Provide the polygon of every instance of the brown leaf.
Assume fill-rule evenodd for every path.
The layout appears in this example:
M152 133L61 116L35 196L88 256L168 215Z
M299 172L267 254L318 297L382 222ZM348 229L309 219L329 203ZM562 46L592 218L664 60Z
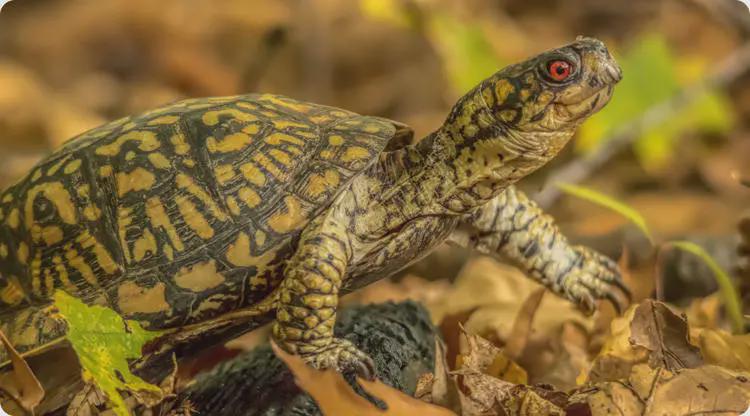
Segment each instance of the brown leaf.
M563 391L568 391L577 387L579 380L581 384L585 381L590 365L590 360L587 349L590 338L583 328L572 322L567 322L562 327L558 336L532 343L527 347L523 357L517 362L528 372L530 382L549 384Z
M406 416L415 414L429 416L456 416L450 410L423 402L385 385L378 381L371 382L361 379L357 379L363 388L386 403L388 410L381 410L364 398L358 395L338 372L331 370L319 371L310 367L300 358L285 352L272 342L272 347L276 355L287 365L294 375L297 384L314 398L322 413L329 416L347 415L370 416Z
M545 398L545 394L539 394L536 387L524 386L527 380L526 371L504 355L502 351L490 342L476 335L466 334L468 349L466 354L459 355L457 362L459 368L451 374L456 376L456 381L460 394L461 410L460 414L464 416L481 415L519 415L546 414L564 414L560 408Z
M663 303L651 300L647 300L637 307L631 325L631 332L630 341L635 345L641 346L651 351L649 358L649 363L653 368L662 367L673 372L683 368L694 368L703 364L703 359L698 348L690 344L687 320L684 316L679 315Z
M93 384L88 383L84 386L73 398L66 411L66 416L95 416L98 412L97 408L106 404L107 402L107 398L105 394Z
M488 257L479 256L469 260L449 291L445 293L441 301L428 304L432 316L438 323L447 315L457 315L464 312L474 310L464 326L472 333L483 335L495 335L504 343L509 341L513 323L524 300L532 293L540 288L539 284L528 278L516 268L500 263ZM593 320L583 315L568 301L556 296L547 296L542 299L539 313L534 317L534 334L548 334L555 333L565 321L575 321L588 328L592 326Z
M591 416L601 416L614 414L654 416L718 414L723 415L735 415L745 411L750 400L750 374L734 372L717 366L708 365L693 369L687 368L674 373L662 368L654 369L644 364L634 366L629 379L625 382L605 382L574 395L570 401L588 404Z
M34 413L34 409L42 400L45 394L44 390L40 383L23 357L18 353L2 331L0 331L0 340L8 353L13 369L13 378L1 380L0 388L6 392L26 411L32 414Z
M461 416L468 416L494 414L502 414L494 410L505 401L512 398L512 391L515 385L472 369L466 369L460 369L452 373L457 375L457 384L461 393Z
M575 395L571 397L572 404L569 405L569 410L575 409L575 412L570 411L570 413L590 416L611 415L643 415L643 406L638 397L629 387L623 384L615 382L606 382L580 395Z
M622 316L613 320L610 325L610 334L605 340L600 352L594 360L587 380L590 384L605 381L613 381L627 378L633 365L647 360L649 351L644 348L632 345L630 341L631 331L631 324L638 305L632 305Z
M449 367L447 366L445 349L442 343L436 339L435 358L435 370L434 382L432 386L432 403L457 411L459 410L460 404L459 393L452 376L449 373Z
M532 326L534 318L539 307L546 290L545 288L538 288L528 296L522 305L520 310L517 315L504 349L505 355L513 360L517 360L522 354L527 344L532 331Z
M750 402L750 373L740 373L714 366L708 365L699 368L691 369L685 369L674 375L667 371L662 371L656 382L656 386L651 394L647 399L643 398L648 404L644 412L645 416L692 415L704 414L719 415L736 415L746 411Z
M722 330L716 330L706 329L700 331L698 337L698 342L701 351L707 364L712 364L734 370L750 371L750 334L740 335L734 335Z
M472 308L468 310L446 315L442 320L439 326L440 332L445 343L446 354L445 359L450 368L456 369L457 365L457 359L460 352L461 337L463 333L462 328L477 308Z
M461 330L467 342L468 350L465 354L462 354L457 357L457 368L462 371L467 370L475 371L496 378L516 384L525 384L528 378L525 370L505 355L503 351L487 340L479 336L466 333L461 326Z

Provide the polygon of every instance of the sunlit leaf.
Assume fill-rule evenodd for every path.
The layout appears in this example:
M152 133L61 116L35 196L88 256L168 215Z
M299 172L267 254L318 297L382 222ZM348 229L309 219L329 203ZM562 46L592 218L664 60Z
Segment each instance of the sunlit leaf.
M726 310L735 333L744 333L744 319L741 310L741 302L736 288L727 272L717 263L715 259L700 246L692 242L686 241L674 241L668 243L669 245L688 252L700 258L713 272L719 288Z
M616 131L639 117L650 108L671 98L686 86L697 82L705 75L706 69L705 61L692 58L675 57L663 35L656 33L642 35L618 61L623 69L624 77L617 87L611 102L598 114L594 116L581 127L577 145L579 151L587 152L597 147ZM635 152L643 166L649 169L657 169L672 159L675 147L681 136L690 131L698 131L710 133L719 133L728 131L733 122L731 106L725 93L716 89L701 94L685 107L677 110L667 119L644 132L634 145Z
M492 47L480 25L470 24L454 17L447 13L433 15L430 26L429 36L442 58L452 85L456 93L463 93L474 87L479 82L504 66Z
M607 195L587 187L564 183L556 183L556 186L566 193L613 210L630 221L640 229L653 244L653 238L645 219L638 211L624 203L617 200Z
M383 21L397 26L406 27L412 27L412 22L409 15L400 4L398 0L360 0L359 3L360 9L364 15L375 20Z
M119 391L130 391L142 397L161 398L162 390L158 387L148 383L131 373L128 364L128 360L140 358L143 345L161 334L157 332L146 331L136 322L123 320L121 316L112 310L101 306L90 306L62 291L57 291L54 297L55 305L67 323L68 329L66 336L72 345L79 359L82 368L84 380L92 382L108 396L113 410L119 416L127 416L129 412Z

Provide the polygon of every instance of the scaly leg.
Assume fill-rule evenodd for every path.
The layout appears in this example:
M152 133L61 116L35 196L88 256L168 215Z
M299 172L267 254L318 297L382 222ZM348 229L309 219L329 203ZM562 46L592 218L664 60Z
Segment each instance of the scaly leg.
M620 312L629 301L630 293L622 282L620 272L616 264L610 259L586 247L570 245L549 216L544 213L537 205L514 187L510 187L469 218L469 231L455 235L452 239L486 254L497 255L512 262L529 275L560 295L576 303L587 313L594 313L596 299L608 299ZM619 291L626 299L617 295Z
M280 288L273 333L276 342L286 351L299 355L316 368L332 368L339 371L354 370L361 376L370 379L374 378L374 365L370 357L362 352L349 341L333 336L339 293L351 253L346 230L334 221L321 219L311 224L303 234L296 252L286 266L284 279Z

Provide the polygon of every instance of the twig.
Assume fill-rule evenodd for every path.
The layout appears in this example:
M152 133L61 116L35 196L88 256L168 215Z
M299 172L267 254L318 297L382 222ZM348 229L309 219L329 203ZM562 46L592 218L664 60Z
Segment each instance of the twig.
M561 168L553 171L548 176L548 180L544 187L534 198L543 208L548 207L558 200L561 195L560 189L552 185L552 182L579 183L587 178L599 169L614 156L627 148L645 131L663 122L680 110L686 107L707 91L713 89L723 87L743 74L750 68L750 41L734 52L719 65L717 70L703 80L683 89L670 98L649 108L641 117L615 131L609 138L602 141L602 145L592 153L569 163Z

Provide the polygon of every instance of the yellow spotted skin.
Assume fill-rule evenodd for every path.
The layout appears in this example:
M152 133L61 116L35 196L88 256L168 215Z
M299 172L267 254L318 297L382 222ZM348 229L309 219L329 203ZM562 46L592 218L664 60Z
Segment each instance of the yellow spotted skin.
M619 306L618 291L627 294L614 263L589 249L571 246L549 218L512 185L553 158L572 136L579 124L606 104L622 74L602 42L586 38L499 71L462 97L439 129L414 144L411 130L400 123L273 95L256 95L188 100L102 126L76 138L33 169L27 177L0 196L0 326L20 351L32 351L60 338L65 329L49 312L50 298L55 290L64 290L90 303L104 304L151 329L164 329L168 332L151 351L176 351L181 355L257 327L275 317L272 334L280 346L319 368L354 369L364 376L373 376L372 361L350 342L333 336L339 296L404 268L447 240L512 261L536 280L590 312L596 299L607 298ZM544 73L555 60L566 60L573 70L563 81Z

